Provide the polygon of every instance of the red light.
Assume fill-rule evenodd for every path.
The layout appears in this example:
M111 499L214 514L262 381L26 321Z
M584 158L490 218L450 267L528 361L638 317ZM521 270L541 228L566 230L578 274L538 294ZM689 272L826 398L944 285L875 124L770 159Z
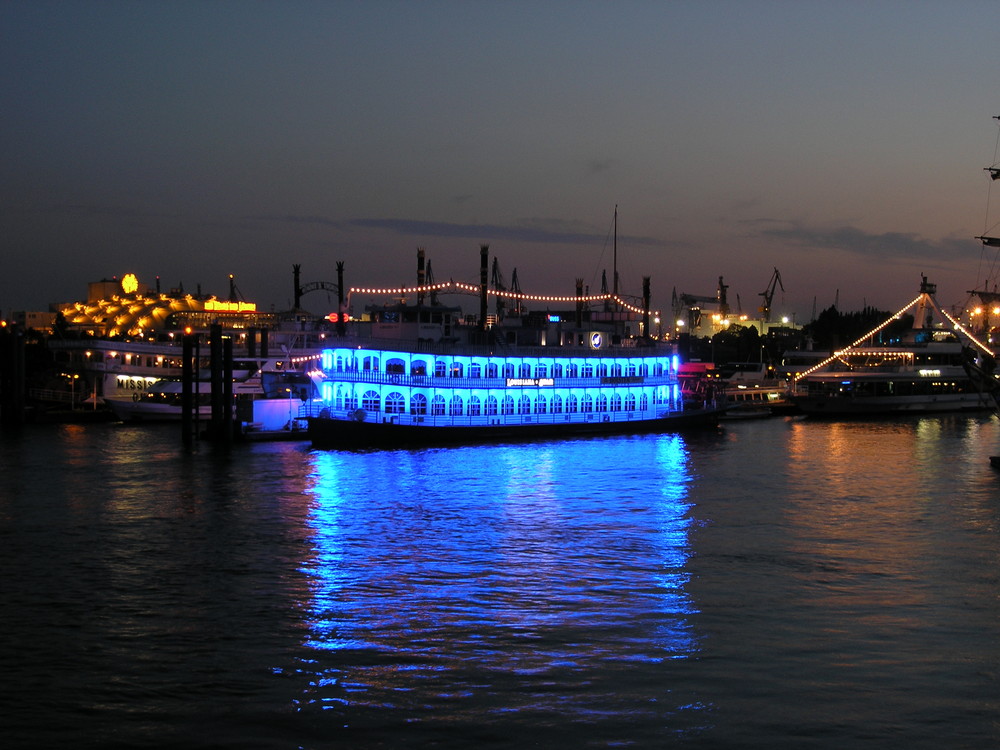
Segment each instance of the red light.
M335 323L339 322L340 318L339 313L335 312L331 312L326 316L329 321Z

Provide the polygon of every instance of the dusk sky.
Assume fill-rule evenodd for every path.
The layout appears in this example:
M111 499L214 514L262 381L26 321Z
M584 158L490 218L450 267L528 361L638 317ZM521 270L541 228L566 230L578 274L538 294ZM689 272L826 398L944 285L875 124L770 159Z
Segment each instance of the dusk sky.
M784 281L772 308L807 323L814 306L899 308L917 294L921 273L937 283L942 304L960 304L993 273L994 258L973 238L988 230L987 198L1000 112L1000 5L992 0L845 2L814 1L499 2L70 2L0 0L0 230L3 236L0 311L47 309L49 303L85 299L87 282L134 272L144 282L226 295L230 272L244 296L265 309L292 306L292 263L302 264L302 282L336 281L336 261L345 260L348 286L411 285L416 281L416 247L425 247L436 280L478 281L479 245L487 242L508 278L516 267L523 292L572 295L577 276L598 292L602 270L611 271L613 213L618 204L618 253L623 292L639 295L642 275L651 276L654 307L668 311L672 291L713 296L720 274L745 311L754 312L776 266ZM302 302L313 313L333 310L325 292L312 292ZM475 311L467 297L448 299Z

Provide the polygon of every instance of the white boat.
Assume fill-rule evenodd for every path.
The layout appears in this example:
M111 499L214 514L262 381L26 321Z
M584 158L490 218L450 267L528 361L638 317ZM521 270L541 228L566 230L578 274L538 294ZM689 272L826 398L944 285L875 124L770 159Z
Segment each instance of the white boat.
M764 418L790 411L794 408L789 397L789 386L787 382L774 377L767 362L738 362L721 365L716 371L723 387L725 413L722 418L726 420Z
M460 308L422 302L431 286L419 286L391 291L396 296L418 294L417 304L395 304L369 309L368 325L353 323L348 335L323 352L316 375L321 396L321 410L309 420L309 435L315 446L330 447L491 441L588 434L662 431L689 424L715 424L721 411L709 392L697 398L683 391L678 377L679 359L672 345L651 336L647 282L641 309L627 303L613 292L586 298L578 281L576 297L537 297L486 287L487 250L483 247L480 287L450 283L433 287L439 291L462 290L480 294L480 316L464 316ZM533 300L545 302L546 312L507 315L502 306L507 299L522 304ZM486 315L489 294L498 300L497 316ZM573 306L556 312L558 304Z
M926 413L993 410L997 406L993 396L996 382L991 373L994 363L992 351L938 305L934 297L936 287L923 278L919 296L876 329L797 376L792 400L804 414L817 416L851 416L906 413ZM915 309L913 326L909 331L889 333L891 324L901 319L911 309Z
M234 418L244 425L244 431L260 434L285 430L304 433L306 428L304 413L309 411L306 405L315 397L315 388L312 380L303 372L285 368L286 358L270 358L252 363L244 360L237 363L243 370L235 370L232 386ZM127 422L146 422L181 421L183 416L183 383L180 377L170 377L156 381L127 399L110 399L106 402L118 419ZM211 377L203 371L192 381L193 417L206 422L212 418Z

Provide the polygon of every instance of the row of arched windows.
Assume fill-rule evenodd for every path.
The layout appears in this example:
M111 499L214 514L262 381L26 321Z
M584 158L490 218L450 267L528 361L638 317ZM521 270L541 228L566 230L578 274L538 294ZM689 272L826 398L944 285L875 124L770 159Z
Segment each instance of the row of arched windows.
M378 392L371 390L365 392L360 399L360 407L369 412L378 412L384 410L388 414L404 414L442 416L470 416L513 415L611 412L646 410L649 405L649 397L647 393L638 394L626 393L624 397L618 393L593 395L587 392L581 395L555 393L550 396L539 394L533 398L527 391L516 398L509 394L500 398L494 395L487 395L484 399L477 395L470 395L467 399L457 393L448 399L438 393L429 400L424 393L412 393L408 404L404 395L397 391L389 392L382 403ZM339 393L334 404L335 408L351 410L358 408L359 404L356 396Z

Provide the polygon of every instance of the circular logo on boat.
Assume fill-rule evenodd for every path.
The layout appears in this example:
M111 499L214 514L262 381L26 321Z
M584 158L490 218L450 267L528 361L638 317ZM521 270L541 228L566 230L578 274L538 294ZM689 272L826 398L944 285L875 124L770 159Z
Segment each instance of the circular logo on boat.
M592 333L590 339L592 348L598 349L602 346L603 340L602 334L596 332Z

